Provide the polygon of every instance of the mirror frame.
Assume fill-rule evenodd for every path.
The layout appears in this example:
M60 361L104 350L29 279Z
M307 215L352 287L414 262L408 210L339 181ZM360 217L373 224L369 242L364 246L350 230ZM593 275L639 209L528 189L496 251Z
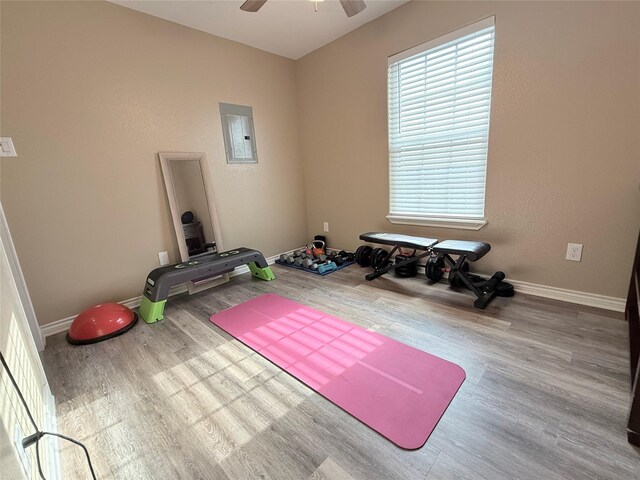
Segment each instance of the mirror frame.
M221 239L221 233L214 201L213 188L205 152L158 152L160 162L173 223L181 259L182 262L190 260L187 246L184 235L178 203L170 167L170 161L192 161L196 159L199 163L203 182L204 190L216 245L216 252L224 251ZM191 281L187 282L189 295L224 283L229 282L229 274L224 274L204 281L195 283Z

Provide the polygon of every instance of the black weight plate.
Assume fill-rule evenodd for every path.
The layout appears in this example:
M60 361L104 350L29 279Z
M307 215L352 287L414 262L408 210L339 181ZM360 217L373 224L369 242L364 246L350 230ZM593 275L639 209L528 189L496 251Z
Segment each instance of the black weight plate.
M367 267L371 265L371 254L373 250L371 246L365 245L361 245L356 252L356 261L360 266Z
M513 285L507 282L499 282L496 286L495 291L497 296L504 297L510 297L514 295L514 289Z
M425 269L425 273L427 278L435 283L441 281L443 274L442 270L444 267L444 258L437 256L433 256L428 259Z
M374 249L370 246L365 246L365 247L361 255L363 264L364 267L368 267L371 266L371 254L373 250Z
M395 271L396 276L403 278L408 278L415 277L417 274L417 269L415 272L411 271L404 271L401 269L400 271L396 270Z
M388 255L389 255L388 251L382 248L377 248L372 250L371 257L371 266L375 269L379 269L383 268L387 265Z
M413 277L417 275L417 261L409 264L400 266L394 269L394 273L398 276L404 278L408 278ZM408 259L413 257L415 255L404 255L400 254L395 256L395 263L397 264L402 262Z

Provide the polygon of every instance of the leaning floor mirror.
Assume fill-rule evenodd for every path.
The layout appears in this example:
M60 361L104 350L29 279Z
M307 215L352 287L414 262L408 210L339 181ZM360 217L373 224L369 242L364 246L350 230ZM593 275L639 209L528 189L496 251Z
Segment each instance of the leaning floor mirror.
M160 161L178 245L182 262L198 260L222 250L220 230L213 200L213 190L210 179L205 153L179 152L159 152ZM187 283L189 294L192 294L229 281L228 273L217 276L194 280Z

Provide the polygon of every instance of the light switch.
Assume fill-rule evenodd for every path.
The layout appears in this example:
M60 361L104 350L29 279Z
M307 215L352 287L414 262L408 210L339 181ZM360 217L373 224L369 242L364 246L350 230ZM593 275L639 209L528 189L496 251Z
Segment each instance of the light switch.
M0 157L16 157L17 155L11 137L0 137Z

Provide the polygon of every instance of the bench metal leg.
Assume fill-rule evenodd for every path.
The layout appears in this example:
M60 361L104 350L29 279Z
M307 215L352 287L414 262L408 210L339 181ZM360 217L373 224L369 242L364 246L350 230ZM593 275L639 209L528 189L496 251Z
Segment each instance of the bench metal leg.
M495 284L489 289L482 289L477 286L462 269L463 264L467 261L466 255L461 255L456 262L450 255L445 254L444 257L446 263L448 263L451 269L450 276L452 275L461 280L468 289L474 293L477 298L474 302L474 307L482 309L485 309L487 306L496 295Z

